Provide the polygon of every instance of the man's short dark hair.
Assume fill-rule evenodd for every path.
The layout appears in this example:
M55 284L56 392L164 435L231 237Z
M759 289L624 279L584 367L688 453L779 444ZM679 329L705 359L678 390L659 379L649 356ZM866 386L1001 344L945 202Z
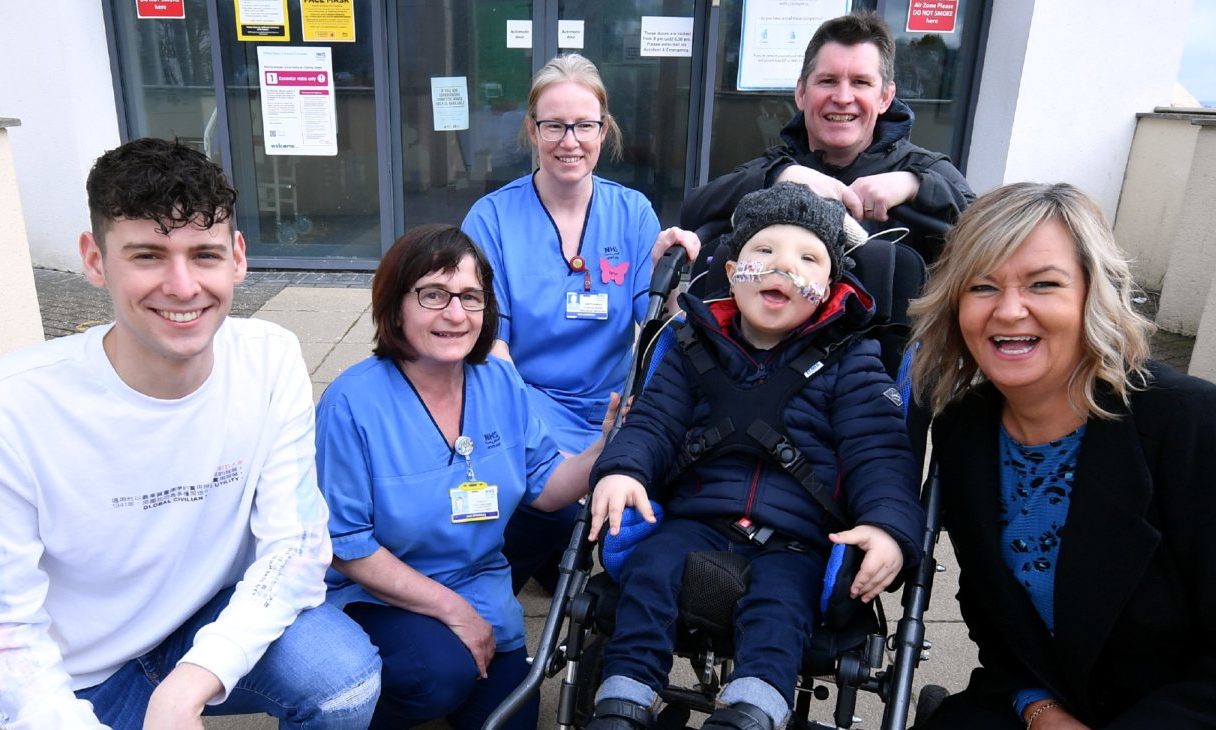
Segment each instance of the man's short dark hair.
M482 252L462 230L449 224L425 224L409 230L394 243L382 258L373 278L372 291L372 314L375 327L375 354L396 361L413 361L419 355L410 345L403 334L402 306L406 297L411 295L416 282L432 272L453 273L466 256L472 257L481 288L486 291L486 306L484 310L481 331L467 359L471 363L483 363L498 335L499 311L493 292L493 270Z
M99 246L111 222L122 219L156 221L162 234L195 223L205 229L229 220L233 216L236 192L227 182L223 170L198 151L174 141L142 137L107 152L97 159L89 174L86 185L92 232Z
M861 11L826 21L815 32L806 49L799 83L803 82L813 71L819 52L825 44L832 42L847 46L852 46L864 43L871 43L877 48L880 58L880 74L884 85L891 83L894 78L895 43L891 31L883 19L874 11Z

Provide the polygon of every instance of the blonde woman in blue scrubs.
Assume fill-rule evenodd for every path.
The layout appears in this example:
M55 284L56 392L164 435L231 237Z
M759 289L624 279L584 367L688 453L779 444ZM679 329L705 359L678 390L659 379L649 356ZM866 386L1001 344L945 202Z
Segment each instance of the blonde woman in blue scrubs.
M513 361L529 389L529 397L563 453L579 453L598 437L611 392L621 390L629 366L636 325L644 317L652 260L673 244L683 245L694 259L700 246L694 234L676 229L662 230L649 201L640 192L593 175L602 150L619 157L622 133L608 109L607 92L594 64L576 53L552 58L533 78L523 130L535 153L536 170L477 201L461 226L482 249L493 267L501 317L494 354ZM505 553L512 564L515 591L534 575L551 591L556 581L556 561L569 539L577 505L548 515L525 507L511 520Z

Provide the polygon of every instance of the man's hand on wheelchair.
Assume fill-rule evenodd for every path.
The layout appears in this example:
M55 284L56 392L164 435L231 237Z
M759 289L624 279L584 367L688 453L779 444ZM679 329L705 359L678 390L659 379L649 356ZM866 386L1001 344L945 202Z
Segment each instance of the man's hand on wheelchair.
M594 542L598 537L605 521L609 522L609 533L615 535L619 533L622 515L626 507L634 507L648 523L652 523L656 521L645 487L637 480L624 474L613 474L601 478L592 491L591 518L588 540Z
M855 217L872 219L881 222L887 222L890 209L912 200L919 191L920 181L916 174L906 171L897 171L861 177L854 181L850 187L860 201L863 215Z
M814 193L820 197L838 200L843 203L853 217L860 220L863 216L863 208L862 201L855 191L838 179L801 165L793 164L784 168L779 174L775 182L793 182L805 185Z
M859 525L851 529L828 535L831 542L839 544L850 544L858 546L865 554L856 576L850 588L850 596L854 598L860 596L863 602L869 602L879 595L895 578L903 567L902 553L898 545L890 535L880 528L869 525Z

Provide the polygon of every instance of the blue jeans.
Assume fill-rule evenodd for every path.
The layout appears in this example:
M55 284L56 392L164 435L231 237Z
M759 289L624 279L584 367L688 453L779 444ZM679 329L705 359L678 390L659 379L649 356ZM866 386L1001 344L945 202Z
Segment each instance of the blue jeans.
M206 707L204 715L223 715L265 713L280 719L280 728L304 730L364 730L370 722L380 689L380 660L364 632L340 610L326 604L303 612L268 649L247 675L239 681L223 704ZM128 662L101 684L75 692L76 697L91 701L101 722L116 730L141 730L151 693L192 645L197 630L212 622L227 605L234 589L230 588L220 592L182 626L151 651Z
M529 669L525 647L495 654L487 670L487 679L480 679L472 656L461 640L443 623L433 618L394 607L357 601L346 606L347 613L361 625L378 648L383 659L383 692L371 726L372 730L400 730L444 717L455 730L479 730L488 716L524 679ZM535 695L504 726L505 730L536 730L540 697Z
M638 546L623 565L614 634L604 650L603 677L626 676L661 693L671 669L680 591L686 554L698 551L727 551L741 554L751 561L748 590L736 606L734 619L735 667L729 680L753 676L777 689L792 707L795 686L805 647L816 620L826 558L816 552L802 552L735 541L708 524L688 519L668 519Z

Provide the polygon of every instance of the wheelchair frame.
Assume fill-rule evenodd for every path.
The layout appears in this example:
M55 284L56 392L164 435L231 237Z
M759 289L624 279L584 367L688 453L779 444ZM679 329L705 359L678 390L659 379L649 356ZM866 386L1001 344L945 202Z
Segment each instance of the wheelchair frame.
M880 730L901 730L907 726L915 671L928 656L932 645L925 640L924 616L930 601L934 576L939 567L933 555L940 531L940 494L936 465L932 460L920 497L928 518L921 542L924 556L916 568L906 574L901 601L904 611L894 630L888 637L880 603L876 603L882 634L870 634L862 644L837 655L834 680L838 690L832 725L809 720L811 698L827 700L827 687L814 685L818 677L801 676L789 727L795 730L832 730L852 727L858 689L877 694L885 704ZM558 692L557 729L570 730L578 729L579 691L579 670L593 628L596 598L585 590L593 568L592 544L587 541L590 527L590 499L579 510L572 536L559 564L559 578L530 671L518 688L488 717L483 730L496 730L528 700L545 678L563 674ZM666 687L662 693L664 701L707 713L713 711L713 699L721 685L715 666L722 665L721 677L729 675L732 660L716 658L711 651L694 659L693 668L699 681L698 688ZM645 324L655 320L677 279L676 273L687 261L682 248L673 246L654 269ZM892 210L892 216L909 224L943 234L948 226L903 205ZM640 375L642 354L640 345L623 392L635 396ZM889 647L895 654L889 671L883 668L883 653ZM723 231L704 228L697 231L703 241ZM559 630L568 617L570 625L564 641L560 641ZM609 437L622 427L620 415Z

